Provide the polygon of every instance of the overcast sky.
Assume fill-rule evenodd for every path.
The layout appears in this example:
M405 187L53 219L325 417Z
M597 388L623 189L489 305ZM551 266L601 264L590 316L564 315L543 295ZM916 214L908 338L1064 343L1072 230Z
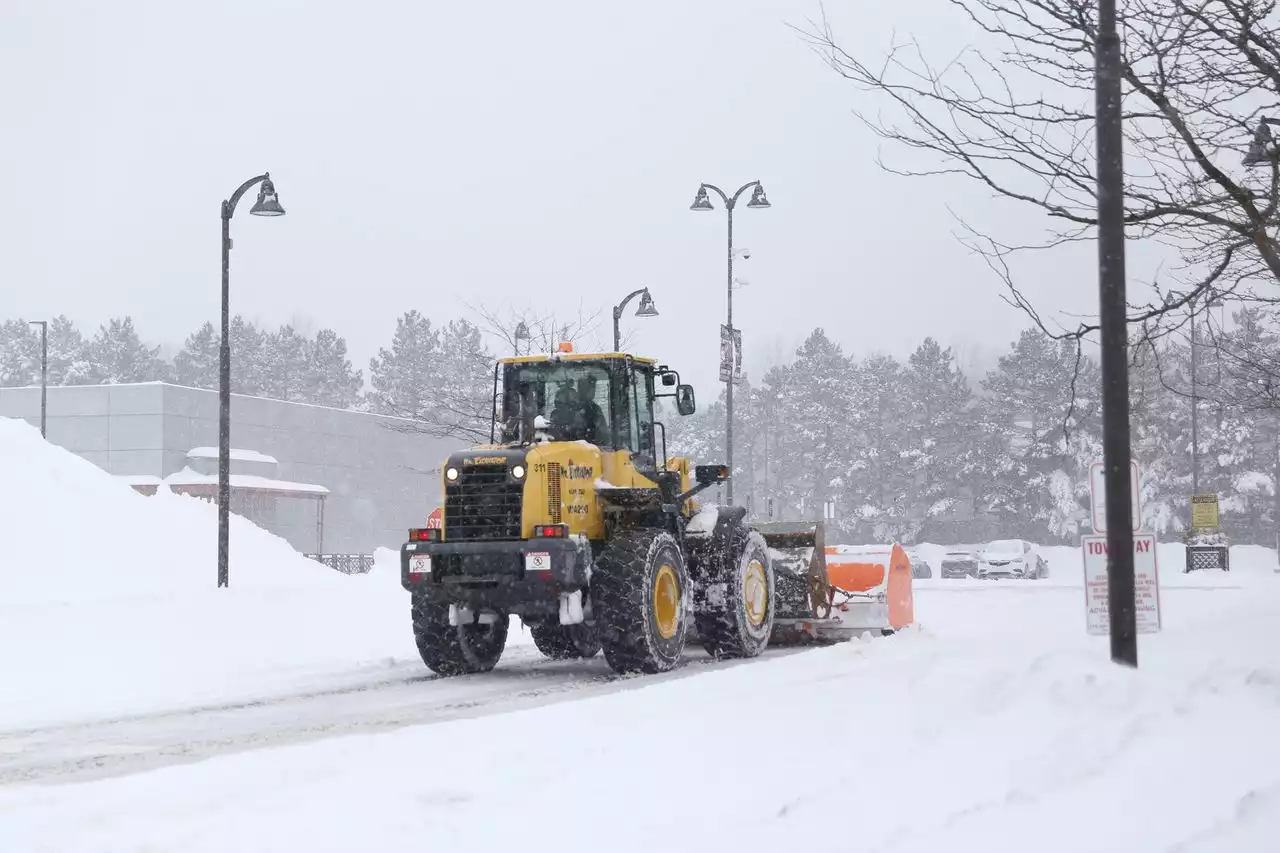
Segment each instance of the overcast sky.
M890 176L875 164L877 141L850 112L862 95L828 69L787 26L820 14L817 0L734 0L631 3L236 0L185 2L3 0L0 4L0 317L67 314L90 331L111 315L130 314L145 338L172 346L218 310L219 204L244 179L269 169L289 215L274 220L249 217L249 197L233 221L232 310L271 326L294 320L345 334L358 367L390 339L397 315L412 307L444 320L467 313L466 302L601 311L601 341L609 335L608 307L633 288L649 286L661 317L626 321L636 350L669 361L713 397L725 292L725 216L687 209L701 180L730 189L758 177L768 191L772 210L739 210L735 237L754 254L737 269L750 286L735 293L735 325L742 329L750 369L784 357L817 325L855 354L882 349L904 357L925 334L962 347L1002 350L1024 324L984 264L957 243L949 207L1015 221L1026 211L1001 208L972 186ZM829 1L825 4L843 42L871 57L908 31L951 51L962 28L943 0ZM1047 264L1024 285L1047 310L1097 310L1092 249Z

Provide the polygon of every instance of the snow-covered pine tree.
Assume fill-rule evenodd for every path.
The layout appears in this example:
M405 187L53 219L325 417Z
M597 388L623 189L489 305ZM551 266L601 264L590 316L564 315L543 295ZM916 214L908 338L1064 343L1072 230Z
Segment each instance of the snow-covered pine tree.
M841 526L856 538L878 541L914 541L924 515L912 512L909 502L913 473L913 464L908 448L910 410L908 396L904 393L905 377L902 365L890 356L878 354L867 358L857 366L858 381L852 385L853 395L851 410L857 414L853 442L840 446L850 474L845 480L840 501L850 510L839 514Z
M957 366L952 349L942 347L932 338L926 338L910 357L903 373L903 398L906 405L903 450L910 473L909 504L921 522L920 536L931 538L930 521L954 514L958 503L973 503L970 496L961 493L974 467L974 455L978 448L974 441L976 427L971 409L973 394L966 378Z
M214 389L218 388L220 335L211 322L205 322L201 327L186 338L183 348L174 358L173 379L178 384L193 388Z
M851 360L818 327L797 350L795 362L788 368L786 382L779 387L778 419L788 427L779 435L779 493L785 518L821 519L825 502L850 489L849 478L860 474L851 468L849 453L863 424L863 413L857 409L857 375ZM857 511L857 507L845 507L842 512Z
M424 412L420 412L417 418L427 424L431 432L472 441L483 441L489 438L493 401L493 357L485 347L481 330L465 318L451 321L439 330L440 349L428 376L431 401Z
M266 334L263 339L263 395L273 399L297 402L310 400L312 390L308 385L310 366L309 342L291 326L286 324L273 333Z
M1026 329L982 384L987 393L981 404L983 428L1002 441L1012 464L1003 464L994 484L993 506L1008 533L1042 541L1048 538L1074 540L1088 520L1088 464L1101 456L1100 427L1100 377L1095 363L1078 355L1074 342L1054 340L1038 329Z
M38 330L20 318L0 323L0 387L20 387L38 383L40 374L40 339Z
M306 402L338 408L353 408L360 402L363 380L362 371L353 368L347 353L346 340L331 329L321 329L307 345L303 379Z
M146 346L139 337L129 316L108 320L89 343L88 350L94 378L97 383L107 384L156 381L167 378L168 366L157 356L159 349Z
M269 367L267 361L268 356L267 335L237 314L230 322L232 392L254 396L265 396L268 385Z
M428 416L432 401L429 385L435 371L435 364L440 354L440 335L428 319L415 310L410 310L397 320L396 329L390 349L382 348L377 356L370 360L370 381L373 389L368 396L370 406L373 411L383 414L416 419Z

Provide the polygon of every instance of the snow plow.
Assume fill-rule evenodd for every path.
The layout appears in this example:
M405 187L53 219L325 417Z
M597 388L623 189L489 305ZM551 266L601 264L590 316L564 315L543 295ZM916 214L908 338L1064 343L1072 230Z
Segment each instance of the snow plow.
M865 633L888 635L914 622L910 559L899 545L827 546L822 522L765 522L752 525L764 538L775 574L775 615L770 645L825 644L840 642Z

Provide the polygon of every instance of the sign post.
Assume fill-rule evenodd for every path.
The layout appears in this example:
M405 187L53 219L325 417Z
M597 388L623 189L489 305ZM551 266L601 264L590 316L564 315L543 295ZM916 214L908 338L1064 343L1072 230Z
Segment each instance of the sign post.
M1191 499L1191 526L1195 529L1216 529L1220 526L1218 494L1209 494L1193 495Z
M1106 513L1105 466L1103 462L1095 462L1090 466L1089 477L1091 504L1091 524L1095 533L1101 535L1107 532ZM1131 529L1135 532L1141 529L1140 480L1137 461L1130 461Z
M1109 597L1108 548L1106 536L1085 536L1082 541L1087 628L1090 635L1109 635L1111 628ZM1135 534L1133 538L1134 556L1135 618L1137 633L1155 633L1161 630L1160 601L1156 552L1156 537L1152 534Z

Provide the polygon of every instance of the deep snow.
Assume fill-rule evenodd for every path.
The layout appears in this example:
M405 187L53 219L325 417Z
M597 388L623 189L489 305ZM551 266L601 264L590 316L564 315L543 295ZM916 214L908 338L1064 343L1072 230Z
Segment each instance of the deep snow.
M1106 639L1086 636L1078 549L1048 549L1050 580L1019 582L940 581L917 582L917 627L898 636L785 656L676 679L628 679L608 695L483 717L237 754L92 783L0 789L0 850L184 851L585 849L604 850L812 849L906 851L1273 850L1280 833L1280 578L1269 550L1236 549L1231 574L1180 575L1176 546L1160 551L1164 632L1140 639L1141 669L1130 672L1108 663ZM139 496L89 463L48 445L28 425L0 420L0 467L24 488L0 494L0 538L10 556L0 576L0 747L5 729L168 709L335 682L416 661L393 551L384 551L368 576L341 576L302 558L277 538L235 518L231 590L214 589L215 515L210 505L173 495ZM398 683L396 702L428 705L468 679Z
M1086 637L1077 589L1009 585L967 595L962 587L919 591L922 627L896 636L794 655L675 681L634 681L636 689L532 710L238 755L90 784L0 791L0 848L22 850L324 851L663 850L1019 851L1272 851L1280 828L1280 740L1274 733L1280 705L1280 600L1273 578L1258 573L1245 589L1173 589L1166 598L1165 633L1141 638L1141 669L1133 672L1108 664L1105 639Z
M204 501L163 491L152 497L143 497L87 461L42 441L38 431L21 421L0 418L0 467L7 485L0 493L0 543L5 555L0 573L0 667L6 686L0 693L0 728L110 716L273 692L341 673L375 670L397 660L417 657L409 627L407 597L384 561L367 576L345 576L300 556L286 542L232 515L230 588L216 588L216 508Z

